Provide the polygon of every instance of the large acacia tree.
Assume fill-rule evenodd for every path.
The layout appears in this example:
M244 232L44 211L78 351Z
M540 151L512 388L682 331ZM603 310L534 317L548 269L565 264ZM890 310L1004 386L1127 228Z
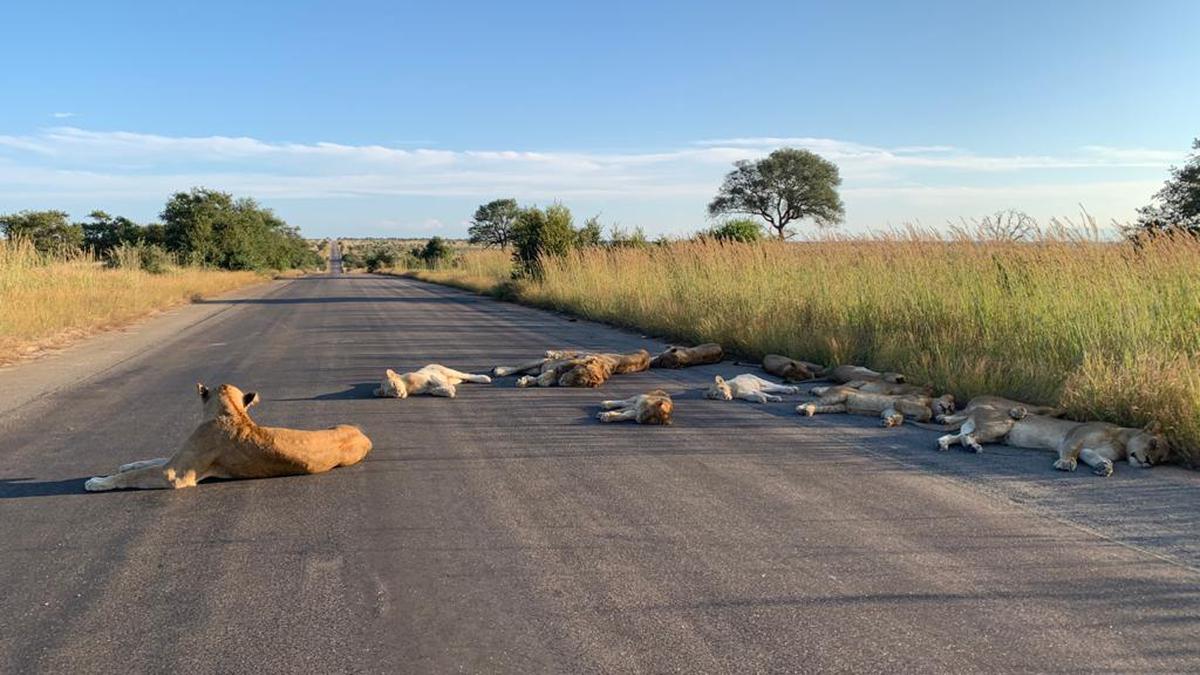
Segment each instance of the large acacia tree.
M486 246L495 246L503 248L509 244L513 237L513 227L519 213L519 209L514 199L498 199L479 206L475 212L468 231L471 243L480 243Z
M841 223L845 209L836 189L841 183L837 165L811 152L802 149L782 148L757 161L740 161L735 163L735 169L727 175L717 195L707 207L711 216L738 213L761 217L774 229L779 239L785 239L795 234L786 227L791 222L807 218L822 226Z

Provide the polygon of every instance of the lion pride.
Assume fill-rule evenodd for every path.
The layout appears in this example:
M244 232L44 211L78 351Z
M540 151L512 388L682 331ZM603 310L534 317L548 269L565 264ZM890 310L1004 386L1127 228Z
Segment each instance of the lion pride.
M204 419L174 456L140 461L122 465L114 475L90 478L85 484L85 490L180 488L192 487L206 478L260 478L290 475L323 473L337 467L356 464L372 450L372 441L355 426L341 425L323 430L309 431L259 426L250 417L246 409L260 401L256 392L245 393L231 384L222 384L215 393L200 383L197 388L202 402Z

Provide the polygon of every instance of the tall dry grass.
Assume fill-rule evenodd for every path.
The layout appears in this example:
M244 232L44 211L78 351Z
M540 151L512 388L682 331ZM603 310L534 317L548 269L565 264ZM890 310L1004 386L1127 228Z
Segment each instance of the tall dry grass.
M638 249L591 248L546 261L544 279L515 287L519 300L690 342L715 341L750 357L773 352L830 364L852 363L905 372L915 381L928 382L963 399L990 392L1036 403L1063 403L1077 419L1100 419L1133 426L1160 420L1184 460L1200 461L1200 244L1191 239L1163 239L1136 246L1081 236L1050 236L1034 243L979 242L917 232L883 237L826 239L788 244L770 242L756 245L691 242ZM481 279L490 273L493 285L508 282L508 272L493 258L479 262L467 288L487 289ZM433 280L457 282L452 270L423 277Z
M47 257L38 253L26 242L0 241L0 364L11 362L40 349L60 345L92 331L122 325L152 312L189 301L194 298L214 295L265 279L253 272L229 272L190 268L172 268L163 273L153 274L134 268L108 268L87 255Z

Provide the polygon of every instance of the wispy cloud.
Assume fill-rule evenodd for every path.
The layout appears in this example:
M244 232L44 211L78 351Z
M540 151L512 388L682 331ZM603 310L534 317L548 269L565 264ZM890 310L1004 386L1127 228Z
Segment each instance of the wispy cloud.
M59 126L24 135L0 135L0 197L11 203L34 198L70 197L155 199L195 184L278 200L405 196L479 198L510 195L523 200L578 199L639 202L685 199L703 206L735 160L759 158L779 146L805 147L839 164L844 180L844 193L851 215L867 202L928 205L939 200L954 203L958 215L976 198L981 206L1026 196L1042 199L1057 189L1073 204L1091 196L1112 202L1111 190L1121 190L1126 202L1145 201L1147 169L1161 170L1184 159L1184 152L1092 145L1062 154L982 154L952 145L905 145L886 147L836 139L792 136L709 139L666 151L634 153L572 152L507 149L442 149L371 144L360 145L331 142L293 143L238 136L175 136ZM440 228L444 219L424 225Z
M53 118L60 119L66 119L76 117L78 113L72 112L54 112L50 114Z

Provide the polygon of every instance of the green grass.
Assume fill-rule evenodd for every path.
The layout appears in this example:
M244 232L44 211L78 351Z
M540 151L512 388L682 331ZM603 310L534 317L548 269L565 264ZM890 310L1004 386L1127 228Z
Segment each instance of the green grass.
M591 248L546 261L543 280L512 284L504 252L467 253L458 268L411 273L416 277L486 293L501 288L517 300L690 342L715 341L750 358L773 352L829 364L853 363L902 372L965 400L980 394L997 394L1037 403L1062 403L1076 419L1100 419L1131 426L1161 421L1181 460L1195 464L1200 458L1200 246L1192 239L1150 241L1139 247L1084 238L1045 239L1036 243L978 242L916 234L873 238L833 238L797 243L730 244L691 241L649 248Z

